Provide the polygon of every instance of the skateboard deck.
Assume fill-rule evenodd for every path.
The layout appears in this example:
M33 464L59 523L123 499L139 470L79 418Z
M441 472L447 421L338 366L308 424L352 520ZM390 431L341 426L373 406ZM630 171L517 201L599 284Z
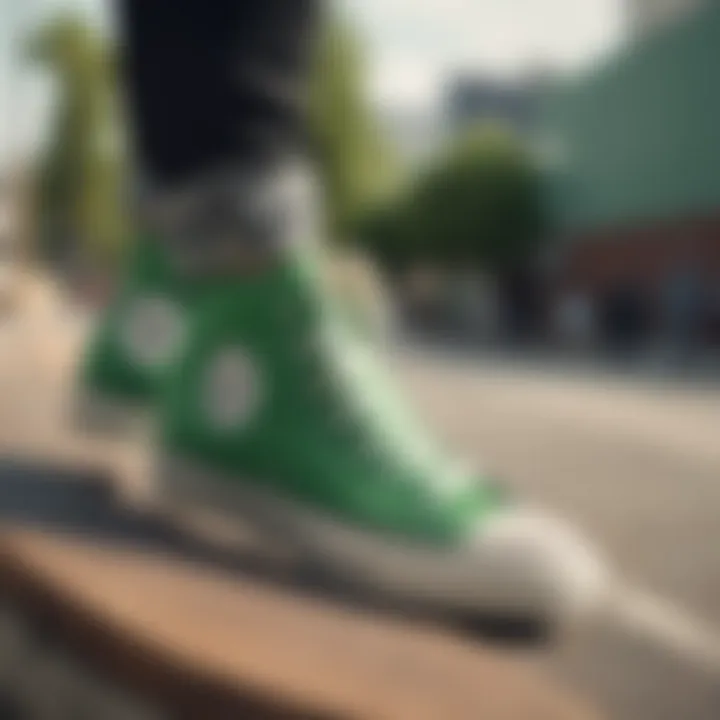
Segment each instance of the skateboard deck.
M240 718L366 718L370 719L479 718L490 720L585 720L595 716L523 660L450 634L434 626L343 604L294 581L261 559L254 565L194 540L191 533L118 503L110 488L87 479L52 475L52 469L23 469L15 465L0 473L0 616L6 649L2 669L5 681L14 674L37 717Z

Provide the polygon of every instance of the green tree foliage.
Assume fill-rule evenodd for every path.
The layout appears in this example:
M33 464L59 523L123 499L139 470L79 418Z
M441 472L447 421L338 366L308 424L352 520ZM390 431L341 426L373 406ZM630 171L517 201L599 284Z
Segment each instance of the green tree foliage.
M120 204L122 173L121 154L114 125L117 115L114 107L112 62L106 42L97 32L75 17L65 16L54 19L30 39L29 53L31 58L49 71L55 81L56 93L52 133L40 166L38 189L42 249L51 257L61 260L82 258L102 262L114 257L121 244L124 233L123 213Z
M497 128L480 127L462 136L420 175L400 202L374 210L364 220L361 232L364 244L386 264L399 266L425 261L446 268L472 266L500 273L514 270L526 263L536 254L545 235L539 174L521 143L509 133Z
M334 15L328 18L318 43L309 102L309 122L311 138L326 192L330 229L341 238L347 238L355 219L365 206L384 192L392 182L393 166L388 148L383 141L365 91L364 64L358 41L348 25Z
M400 272L408 266L425 258L419 246L417 237L413 237L413 228L409 219L412 215L411 199L403 195L384 199L365 207L355 220L354 233L354 241L387 272L392 274Z

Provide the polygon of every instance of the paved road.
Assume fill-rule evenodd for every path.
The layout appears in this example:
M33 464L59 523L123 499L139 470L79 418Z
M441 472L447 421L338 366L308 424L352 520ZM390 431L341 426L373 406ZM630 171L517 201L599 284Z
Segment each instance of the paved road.
M654 384L576 373L408 352L398 358L404 380L431 423L460 450L500 472L512 488L571 518L598 541L630 584L643 592L624 617L611 617L591 633L575 638L547 661L556 672L570 677L619 720L717 720L720 716L720 673L709 668L704 650L718 651L714 639L720 635L720 390ZM9 323L0 329L0 396L18 401L0 403L0 422L5 436L17 444L23 435L20 419L48 438L54 434L49 408L61 400L48 394L54 384L43 380L48 371L63 365L83 324L55 311L42 311L34 322Z
M547 368L412 353L401 361L404 378L430 421L455 445L469 456L502 474L513 489L566 515L596 539L628 582L642 592L621 618L611 618L588 637L579 638L554 659L560 671L571 676L597 698L616 717L631 720L716 720L720 715L720 673L708 669L703 651L718 652L720 634L720 389L634 381Z

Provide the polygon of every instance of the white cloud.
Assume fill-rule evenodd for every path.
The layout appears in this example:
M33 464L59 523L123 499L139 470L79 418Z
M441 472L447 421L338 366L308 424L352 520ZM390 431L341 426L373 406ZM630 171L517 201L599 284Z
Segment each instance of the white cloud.
M481 71L500 74L517 74L539 63L553 67L568 68L579 65L600 53L621 35L622 21L621 0L342 0L364 31L371 59L372 85L376 97L384 103L394 97L398 103L427 102L437 96L442 77L459 68L476 68Z
M437 93L443 81L436 66L427 62L421 57L391 53L385 56L378 56L371 65L370 87L375 101L384 107L399 107L421 111L431 108L437 101Z

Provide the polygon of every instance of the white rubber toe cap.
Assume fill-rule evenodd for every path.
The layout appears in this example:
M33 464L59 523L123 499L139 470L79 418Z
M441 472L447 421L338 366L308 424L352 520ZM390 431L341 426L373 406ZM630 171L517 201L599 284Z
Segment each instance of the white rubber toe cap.
M597 611L607 596L609 585L609 573L605 564L593 548L577 533L565 523L539 511L527 509L515 509L484 523L472 539L470 550L474 557L476 599L478 606L494 606L521 613L529 613L565 625L580 621Z

